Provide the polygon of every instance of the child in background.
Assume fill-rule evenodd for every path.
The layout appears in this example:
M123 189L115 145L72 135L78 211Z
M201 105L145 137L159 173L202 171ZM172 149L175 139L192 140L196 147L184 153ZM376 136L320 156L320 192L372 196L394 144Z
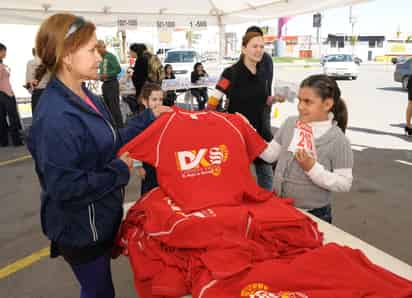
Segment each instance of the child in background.
M146 82L142 89L139 99L140 103L147 109L148 108L153 109L163 104L163 98L164 94L159 84L154 83ZM134 161L134 167L136 168L138 176L142 179L141 188L141 195L142 195L148 192L152 189L158 186L155 169L148 164L138 161Z
M314 75L307 78L301 83L298 97L299 101L298 106L299 117L291 117L280 127L270 145L272 152L277 158L277 164L274 176L274 189L278 196L294 198L296 207L303 209L328 222L332 223L331 198L331 192L348 192L352 184L353 153L349 141L344 134L347 124L347 108L341 97L341 92L336 82L324 75Z

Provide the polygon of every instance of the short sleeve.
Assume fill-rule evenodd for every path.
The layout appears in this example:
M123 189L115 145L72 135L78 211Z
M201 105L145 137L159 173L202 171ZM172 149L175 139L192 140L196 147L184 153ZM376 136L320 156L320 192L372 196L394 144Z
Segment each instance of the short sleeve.
M268 145L264 139L259 135L255 129L240 116L232 113L233 122L242 134L250 161L254 160L265 150Z
M119 150L118 154L119 156L125 152L129 152L131 158L145 162L155 167L157 167L159 161L158 150L163 135L173 117L174 117L175 113L168 113L163 115L153 122L153 123L137 136L130 141Z
M333 144L332 156L331 161L332 159L332 168L335 169L352 169L354 164L353 153L349 140L342 134Z
M222 92L226 95L228 95L228 91L232 83L231 81L232 79L232 68L226 68L221 75L216 85L216 89Z

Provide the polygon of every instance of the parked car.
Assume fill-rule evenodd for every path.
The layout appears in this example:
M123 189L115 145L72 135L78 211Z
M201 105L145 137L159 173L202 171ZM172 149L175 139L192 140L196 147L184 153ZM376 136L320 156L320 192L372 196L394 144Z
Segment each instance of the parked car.
M403 89L407 89L408 79L409 81L409 76L412 75L412 58L409 59L403 62L398 62L395 69L394 74L394 80L401 83Z
M176 77L190 77L190 75L193 70L194 64L198 62L202 62L201 56L196 50L192 49L173 49L175 50L170 50L166 53L166 57L163 64L171 64L174 71Z
M404 56L396 56L398 57L393 57L391 60L392 63L395 64L401 63L405 63L410 57Z
M331 77L340 78L357 79L359 72L357 63L355 63L353 55L343 54L336 54L334 55L328 55L326 60L324 61L323 68L324 74Z
M158 48L157 52L156 50L156 55L158 56L161 61L162 62L163 62L165 58L167 53L170 49L171 48Z
M330 55L325 55L321 57L320 59L320 63L323 67L324 65L324 64L327 60Z

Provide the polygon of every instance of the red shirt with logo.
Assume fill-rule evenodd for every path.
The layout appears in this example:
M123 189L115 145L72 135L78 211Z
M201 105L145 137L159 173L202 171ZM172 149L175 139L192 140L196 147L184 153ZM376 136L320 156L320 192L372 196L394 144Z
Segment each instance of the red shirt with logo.
M185 211L194 211L218 205L238 205L243 199L252 200L266 200L274 195L259 187L250 172L250 165L253 160L260 155L268 145L249 124L238 115L213 112L188 112L175 108L173 113L163 115L142 133L127 144L121 149L119 154L129 152L132 158L146 162L155 167L159 184L166 193Z
M251 298L337 298L356 298L365 297L382 298L386 297L407 298L412 297L412 282L396 275L370 262L361 251L331 243L327 245L300 255L288 262L282 259L276 259L258 263L251 269L227 279L215 279L206 271L194 281L192 291L193 297L210 298L244 297Z

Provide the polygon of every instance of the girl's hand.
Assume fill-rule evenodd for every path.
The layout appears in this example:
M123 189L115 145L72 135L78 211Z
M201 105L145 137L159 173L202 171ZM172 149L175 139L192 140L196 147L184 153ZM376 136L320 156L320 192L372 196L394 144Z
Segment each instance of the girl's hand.
M157 106L152 109L152 111L155 117L158 118L161 114L171 112L173 111L170 107L162 105L158 106Z
M307 172L311 170L315 164L316 162L316 160L304 150L300 149L295 153L295 157L304 171Z
M137 176L143 180L144 180L146 176L146 172L144 168L140 166L141 167L138 167L136 168L137 172Z
M129 152L126 152L122 154L119 158L128 166L129 170L132 168L133 164L133 159L129 156Z

